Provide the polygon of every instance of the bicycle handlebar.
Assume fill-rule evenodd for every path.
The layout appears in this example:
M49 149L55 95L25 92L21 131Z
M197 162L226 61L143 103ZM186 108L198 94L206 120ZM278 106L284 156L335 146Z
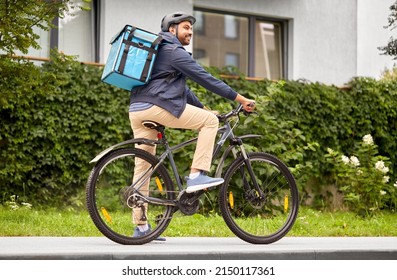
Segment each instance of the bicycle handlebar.
M242 112L246 115L253 113L254 112L249 112L243 109L242 103L241 105L240 102L236 108L236 109L230 111L230 112L218 115L217 116L219 120L219 121L223 121L223 122L233 116L235 116Z

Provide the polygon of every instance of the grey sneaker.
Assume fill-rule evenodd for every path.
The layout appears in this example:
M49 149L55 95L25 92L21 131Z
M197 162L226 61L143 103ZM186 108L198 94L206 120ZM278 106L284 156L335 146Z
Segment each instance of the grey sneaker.
M221 178L213 178L205 175L201 172L199 176L193 179L191 179L188 177L186 177L187 182L187 186L186 193L191 193L196 191L205 189L222 184L225 180Z
M150 233L151 231L151 226L149 223L148 226L149 228L145 231L144 232L140 231L138 227L135 228L133 235L133 237L142 237ZM155 240L160 241L165 241L167 240L163 237L160 236L155 239Z

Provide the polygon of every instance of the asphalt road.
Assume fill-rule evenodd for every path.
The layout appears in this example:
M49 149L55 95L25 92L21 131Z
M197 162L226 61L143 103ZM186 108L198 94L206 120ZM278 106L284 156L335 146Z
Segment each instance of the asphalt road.
M74 260L78 259L89 260L139 260L162 259L170 260L174 259L191 260L245 260L249 259L266 260L391 260L397 260L397 237L361 237L357 238L345 237L308 238L304 237L286 237L275 243L268 245L253 245L236 238L169 238L164 242L154 241L145 245L133 246L120 245L111 241L104 237L0 237L0 259L7 260Z

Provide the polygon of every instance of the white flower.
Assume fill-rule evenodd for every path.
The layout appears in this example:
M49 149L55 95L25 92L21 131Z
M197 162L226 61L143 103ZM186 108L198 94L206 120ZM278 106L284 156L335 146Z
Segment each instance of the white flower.
M349 158L347 156L343 155L342 156L341 158L343 163L348 164L349 162Z
M386 195L386 191L381 190L380 193L382 195Z
M383 173L387 173L389 172L389 168L385 166L384 162L383 161L379 161L375 163L375 168L378 170Z
M24 202L20 203L27 208L30 209L32 208L32 204Z
M395 186L397 189L397 180L394 184L394 188Z
M363 174L363 171L360 169L358 169L356 174L359 176L359 175Z
M389 176L385 176L384 175L383 180L384 183L388 183L390 178Z
M19 206L17 205L12 205L10 206L13 211L14 209L14 211L19 209Z
M353 156L351 156L350 159L351 164L355 166L359 166L360 164L359 159L357 157Z
M373 140L372 136L369 134L368 134L364 136L363 139L364 144L368 145L372 145L374 143Z
M383 161L377 161L375 164L375 168L379 170L382 170L385 166Z

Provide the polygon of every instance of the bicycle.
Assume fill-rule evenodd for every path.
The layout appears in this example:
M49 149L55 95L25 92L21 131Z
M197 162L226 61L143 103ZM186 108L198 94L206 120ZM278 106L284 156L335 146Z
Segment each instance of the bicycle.
M103 235L115 242L126 245L137 245L147 243L159 237L167 228L175 212L179 210L186 215L192 215L198 211L200 204L200 197L206 190L186 194L173 157L174 152L197 141L197 137L171 147L165 134L165 127L152 121L144 121L142 125L158 131L158 140L152 140L140 138L128 140L108 148L95 157L91 162L95 164L88 179L86 187L86 199L88 211L95 225ZM217 115L223 125L218 129L219 137L214 147L213 160L219 160L214 177L219 177L223 174L224 182L219 189L219 204L222 217L232 232L244 241L255 244L268 244L278 241L290 231L297 217L299 205L298 190L293 176L285 164L275 156L264 152L247 152L242 141L248 138L257 138L262 136L250 134L239 136L234 136L234 130L237 126L242 112L246 113L240 104L237 108L225 114ZM142 237L132 237L134 226L132 222L132 209L138 207L142 210L142 219L148 221L151 225L155 225L150 233ZM150 166L140 178L133 179L135 158L145 160ZM164 152L157 157L136 147L140 144L164 146ZM150 179L149 191L144 195L139 188ZM231 153L234 157L230 165L223 171L226 160ZM228 139L230 144L221 152ZM168 158L169 168L164 164ZM123 147L134 144L135 147ZM173 180L169 174L173 174Z

